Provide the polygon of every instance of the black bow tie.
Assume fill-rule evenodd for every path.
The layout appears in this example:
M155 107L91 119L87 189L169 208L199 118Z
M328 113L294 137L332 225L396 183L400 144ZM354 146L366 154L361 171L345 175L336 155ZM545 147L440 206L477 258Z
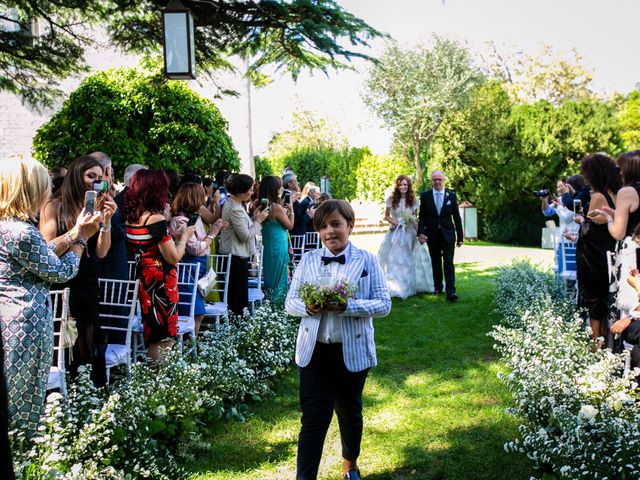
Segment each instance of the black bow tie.
M334 262L345 265L346 259L345 255L340 255L334 257L322 256L321 259L324 265L328 265L329 263Z

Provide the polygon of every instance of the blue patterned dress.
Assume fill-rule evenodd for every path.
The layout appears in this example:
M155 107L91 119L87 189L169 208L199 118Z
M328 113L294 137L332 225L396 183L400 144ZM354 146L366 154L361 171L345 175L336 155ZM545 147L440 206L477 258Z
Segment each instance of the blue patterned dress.
M57 256L52 245L48 245L38 230L33 224L13 218L0 221L0 327L5 355L4 365L9 401L10 428L18 428L31 435L35 432L44 406L44 397L53 354L53 328L49 289L51 283L67 281L78 273L79 258L71 252L61 257Z

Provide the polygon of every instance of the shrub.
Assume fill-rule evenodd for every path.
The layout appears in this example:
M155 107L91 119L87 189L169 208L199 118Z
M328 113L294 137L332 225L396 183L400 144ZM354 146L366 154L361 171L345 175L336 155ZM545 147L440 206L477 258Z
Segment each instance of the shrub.
M640 474L640 409L637 402L637 384L634 379L640 372L621 373L625 355L616 355L607 350L593 349L583 322L564 299L556 294L551 274L524 262L519 262L500 270L496 279L496 308L503 317L503 325L497 326L491 334L496 341L495 347L510 371L504 378L515 400L514 412L523 422L519 428L520 438L505 445L505 451L525 453L542 477L551 473L555 478L578 479L608 478L613 479L638 478Z
M182 172L189 170L212 176L218 169L237 170L240 161L227 131L227 124L214 103L198 95L183 82L171 81L156 73L125 68L100 72L86 78L64 103L60 110L38 130L34 139L34 155L50 168L62 160L67 165L73 158L99 150L111 155L117 175L122 173L128 164L139 163L154 168L172 168ZM68 152L60 159L62 151Z
M91 382L88 371L84 371L77 382L70 386L68 402L62 402L59 394L49 395L45 414L36 438L29 446L20 435L13 431L15 462L24 479L46 479L53 478L93 480L137 479L146 478L167 480L183 477L177 460L188 456L198 438L213 422L222 417L244 420L247 407L243 403L247 398L256 399L270 392L269 382L290 365L295 345L295 322L280 309L273 307L267 302L251 316L236 317L225 327L207 333L198 343L198 357L194 361L175 352L168 361L156 366L140 364L133 367L131 378L104 389L96 389Z
M355 172L356 184L356 197L360 200L366 201L383 202L385 190L393 186L396 179L401 173L407 175L413 172L413 168L406 159L371 154L365 156L359 164Z

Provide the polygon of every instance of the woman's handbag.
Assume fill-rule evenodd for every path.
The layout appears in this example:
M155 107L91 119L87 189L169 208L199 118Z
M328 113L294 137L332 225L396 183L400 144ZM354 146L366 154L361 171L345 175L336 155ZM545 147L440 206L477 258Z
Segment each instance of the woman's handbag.
M198 290L203 299L207 297L208 294L212 291L215 286L216 282L216 274L213 268L210 268L206 274L198 280L197 285Z

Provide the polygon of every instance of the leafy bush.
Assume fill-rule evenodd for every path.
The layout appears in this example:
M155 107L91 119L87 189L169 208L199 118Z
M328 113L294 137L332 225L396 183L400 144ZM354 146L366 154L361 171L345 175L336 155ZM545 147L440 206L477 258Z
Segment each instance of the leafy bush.
M117 175L122 173L128 164L138 163L154 168L173 168L180 172L191 170L212 177L218 169L237 170L240 161L227 131L227 124L214 103L198 95L183 82L171 81L156 73L125 68L100 72L86 78L64 103L60 111L38 130L34 139L34 156L50 167L61 161L67 165L75 157L99 150L111 155ZM61 160L59 152L69 149Z
M177 460L188 456L199 436L214 421L222 417L244 420L247 407L242 403L247 398L257 399L270 391L269 382L290 365L295 345L295 322L281 310L266 303L251 316L234 317L228 325L204 335L198 343L198 358L192 361L176 352L167 362L155 366L140 364L133 367L131 378L104 389L95 389L86 370L70 388L68 402L62 402L59 394L49 395L45 414L36 438L29 446L20 435L13 431L15 462L24 479L51 479L116 480L147 478L168 480L183 477Z
M637 386L634 379L640 372L621 373L625 355L614 355L608 350L592 349L584 323L562 298L556 295L551 274L523 261L500 270L496 280L496 308L503 317L503 325L497 326L491 334L496 341L496 348L510 371L504 378L515 399L515 412L523 421L519 429L521 438L505 444L505 451L525 453L541 475L553 474L554 478L579 479L607 478L612 479L638 478L640 474L640 408L637 402Z
M364 157L358 166L355 172L356 183L356 197L360 200L366 201L383 202L385 190L394 185L397 176L401 174L410 175L414 170L410 163L405 159L371 154Z

